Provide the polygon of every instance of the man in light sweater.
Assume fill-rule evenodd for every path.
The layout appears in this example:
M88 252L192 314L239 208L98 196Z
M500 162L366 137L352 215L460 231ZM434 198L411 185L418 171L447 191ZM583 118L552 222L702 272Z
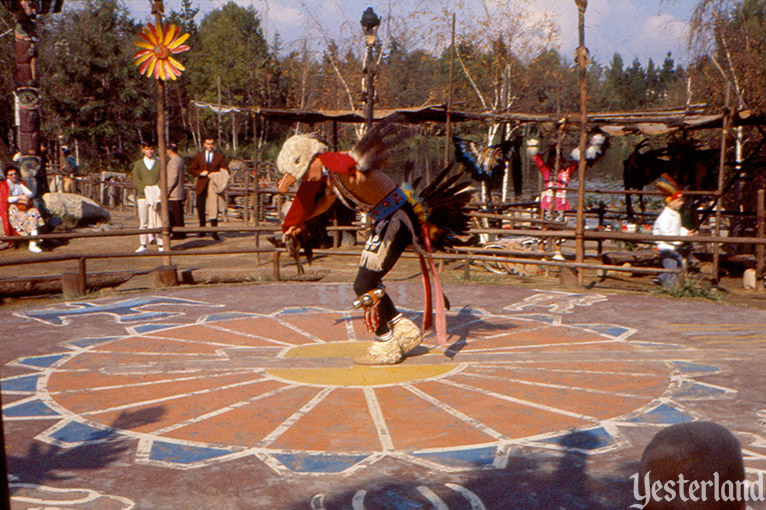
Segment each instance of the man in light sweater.
M159 185L160 177L160 165L154 157L154 149L152 145L146 142L142 144L141 150L143 157L134 163L131 174L135 190L136 201L139 218L139 229L156 228L162 226L158 211L161 198ZM146 251L147 241L154 239L154 235L139 234L140 245L135 252ZM163 243L161 235L157 235L157 241L160 251L163 251Z

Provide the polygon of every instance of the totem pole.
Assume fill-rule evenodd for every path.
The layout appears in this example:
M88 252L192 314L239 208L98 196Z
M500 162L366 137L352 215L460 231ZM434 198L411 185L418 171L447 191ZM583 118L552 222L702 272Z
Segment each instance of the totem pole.
M63 0L2 0L3 4L14 14L15 20L14 34L15 38L16 62L15 78L19 125L18 130L18 145L21 157L19 162L21 176L31 191L37 194L35 178L41 167L40 146L40 119L38 78L36 67L37 50L36 19L38 15L60 12Z

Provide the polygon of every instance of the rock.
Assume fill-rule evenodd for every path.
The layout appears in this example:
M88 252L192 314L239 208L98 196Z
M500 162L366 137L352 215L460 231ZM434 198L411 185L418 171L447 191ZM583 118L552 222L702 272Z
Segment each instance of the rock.
M747 290L752 290L756 289L757 282L756 273L755 269L746 269L743 274L742 278L743 288Z
M111 218L110 213L95 202L87 198L76 194L66 193L46 193L43 197L46 207L51 214L65 221L66 223L74 225L95 224L105 222L109 222Z

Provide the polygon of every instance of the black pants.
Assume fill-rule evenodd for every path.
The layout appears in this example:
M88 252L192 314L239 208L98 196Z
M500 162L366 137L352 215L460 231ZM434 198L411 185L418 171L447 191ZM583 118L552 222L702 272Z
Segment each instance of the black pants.
M184 227L184 221L183 200L168 200L168 210L169 220L171 228L180 227ZM174 232L172 236L173 239L186 239L186 233Z
M355 294L359 296L376 288L383 278L394 266L404 251L413 241L413 236L405 220L409 219L410 225L417 224L406 205L390 217L375 224L363 251L362 260L353 286ZM399 313L387 292L379 303L378 308L380 322L375 334L382 335L389 331L388 321L396 317ZM365 255L374 257L380 263L380 267L370 268L371 264L365 262Z

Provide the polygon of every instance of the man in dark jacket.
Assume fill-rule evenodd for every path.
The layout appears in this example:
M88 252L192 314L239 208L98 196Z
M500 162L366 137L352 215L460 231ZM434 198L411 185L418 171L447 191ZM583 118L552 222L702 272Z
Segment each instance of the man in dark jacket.
M204 141L204 150L199 152L190 163L189 172L197 178L195 190L197 196L196 203L200 228L206 226L206 203L208 192L209 175L226 168L226 162L223 154L215 149L215 143L213 138L206 138ZM215 228L218 223L217 218L210 218L210 225ZM213 233L213 239L219 240L217 233ZM205 233L199 233L200 237L204 237Z

